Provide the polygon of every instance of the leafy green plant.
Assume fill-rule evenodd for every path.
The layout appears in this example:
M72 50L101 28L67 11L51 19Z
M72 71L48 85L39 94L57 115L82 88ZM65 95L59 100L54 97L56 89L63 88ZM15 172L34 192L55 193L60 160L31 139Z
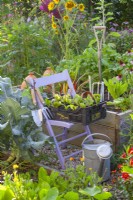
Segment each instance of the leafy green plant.
M4 151L10 150L10 155L8 159L4 162L0 162L1 166L5 167L4 165L8 166L9 165L13 163L18 162L20 158L30 159L33 155L31 152L33 149L39 151L47 140L48 140L48 136L46 136L43 132L42 127L37 127L33 120L31 113L31 109L30 105L31 101L29 99L28 107L26 103L28 101L22 97L20 93L17 93L13 91L10 80L9 78L5 78L3 79L1 78L2 81L0 82L1 86L0 107L0 148L3 152ZM22 105L16 100L22 101Z
M113 196L111 194L110 192L103 192L101 188L98 186L93 185L95 186L91 187L87 187L87 188L83 190L80 190L78 191L92 200L98 199L96 200L103 200L108 199Z
M91 194L94 194L94 188L93 187L99 188L97 193L100 193L103 187L102 186L95 186L94 187L93 175L93 172L90 176L85 173L85 169L83 165L80 165L75 168L71 167L67 168L62 175L58 172L52 171L50 175L49 176L47 172L42 166L39 170L38 173L38 177L36 181L35 180L34 182L29 173L21 174L17 174L18 165L14 165L13 168L13 173L12 175L7 173L8 172L3 172L4 178L4 184L3 182L4 187L8 188L17 200L33 199L36 200L70 200L68 199L77 200L81 200L86 199L84 194L87 189L83 189L86 188L88 184L89 183L93 184L93 186L88 189L89 190ZM112 195L107 192L103 193L106 198L101 198L103 199L108 199L107 196L108 193L108 197ZM94 184L98 184L98 178L97 176L97 180ZM90 195L92 200L94 195ZM87 196L89 197L88 194L87 192ZM100 198L96 198L94 199L98 199ZM1 200L5 200L7 199L3 199Z
M34 19L34 20L27 23L24 21L18 19L13 21L12 26L5 26L3 23L1 26L1 30L0 39L1 43L0 48L0 73L4 75L5 77L8 72L8 76L12 79L12 82L16 85L20 85L21 81L26 77L28 72L30 71L34 71L39 74L42 74L47 65L50 65L47 63L57 63L59 58L55 56L54 55L54 46L53 41L51 37L49 39L50 33L49 29L43 30L41 26L40 27L41 20ZM43 24L45 19L43 19Z
M95 16L97 17L91 19L91 21L96 21L97 23L97 25L106 26L106 24L107 22L112 20L114 18L112 17L113 13L112 12L108 12L107 9L113 4L111 3L106 3L105 0L100 0L100 1L96 3L95 11L96 9L98 13L96 14L99 16Z
M7 187L0 184L0 200L7 200L5 199L12 200L14 198L14 194L13 194L12 190Z
M107 87L108 91L111 95L113 98L113 99L117 99L127 91L128 85L126 82L124 84L123 82L116 79L117 78L111 78L113 79L109 79L108 81L104 79L104 83Z
M45 104L50 107L51 106L57 108L61 106L63 106L66 110L71 109L71 110L75 110L79 107L80 108L84 108L94 105L92 104L96 104L100 103L100 94L95 94L94 96L87 94L89 95L85 98L84 98L81 96L77 94L72 98L71 97L69 94L61 96L62 95L55 94L53 99L51 100L47 98L45 100Z
M1 115L0 122L0 134L1 142L0 140L1 147L5 146L8 150L9 147L11 151L11 153L9 157L5 162L6 166L7 165L18 162L21 157L29 159L32 157L30 153L30 149L32 149L32 148L37 150L41 149L41 148L47 140L48 138L43 132L41 127L36 127L35 123L34 123L31 115L29 110L25 107L20 106L20 104L16 101L8 97L5 101L0 104L0 117Z

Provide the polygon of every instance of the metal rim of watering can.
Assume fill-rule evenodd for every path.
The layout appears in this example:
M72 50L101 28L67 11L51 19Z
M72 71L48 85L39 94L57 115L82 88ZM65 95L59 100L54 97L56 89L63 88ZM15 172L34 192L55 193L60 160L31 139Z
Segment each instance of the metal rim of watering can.
M106 137L107 138L108 138L111 143L111 145L113 145L112 141L108 136L101 133L95 133L91 134L84 138L84 140L83 140L81 145L83 145L87 138L88 139L90 137L97 135ZM93 140L92 139L92 141L93 141Z
M108 159L112 156L113 152L111 147L110 146L106 144L103 144L99 146L96 151L97 154L100 159ZM101 155L101 153L103 153L104 151L104 155ZM106 152L106 157L105 155ZM101 150L102 150L102 151L101 152ZM108 154L107 155L107 153L108 153Z

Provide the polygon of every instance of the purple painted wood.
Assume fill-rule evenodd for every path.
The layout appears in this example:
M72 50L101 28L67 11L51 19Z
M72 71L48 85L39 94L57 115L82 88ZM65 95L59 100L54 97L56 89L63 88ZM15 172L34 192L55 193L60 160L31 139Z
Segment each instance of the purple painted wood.
M76 139L80 137L84 136L88 134L88 132L83 132L85 133L82 133L72 137L59 142L57 143L60 145L68 142Z
M67 128L64 128L63 131L62 137L62 141L65 141L67 139L67 133L68 135ZM66 148L67 147L67 143L65 142L62 144L62 148ZM58 144L59 144L59 143L58 142Z
M54 120L49 120L50 124L53 126L65 127L69 129L70 128L75 124L73 123L66 122L62 121Z
M31 79L30 82L31 87L34 88L35 96L38 107L42 109L44 111L42 112L46 121L46 126L50 136L52 137L55 143L55 148L58 158L63 169L65 168L65 159L75 155L81 152L82 152L82 150L74 152L69 155L64 157L61 151L60 145L66 146L67 142L74 140L78 138L86 135L90 135L91 133L89 126L84 126L85 132L72 137L67 139L67 129L71 128L74 124L72 123L61 121L52 120L48 119L47 115L46 115L43 103L42 104L37 94L36 89L42 86L46 86L52 84L65 81L68 83L69 89L69 93L70 93L72 97L74 97L76 93L74 89L73 84L70 78L69 74L67 70L65 70L61 73L60 73L45 77L35 79ZM53 130L52 126L58 126L63 128L63 133L61 134L56 136ZM57 137L60 137L58 136L63 136L62 141L57 141ZM91 139L92 140L93 140L92 136Z
M74 96L76 95L76 93L74 89L73 84L70 78L69 74L67 70L65 70L61 73L56 74L49 76L43 77L35 79L34 78L35 84L35 88L41 87L42 86L46 86L52 84L66 81L68 84L70 91L71 95Z

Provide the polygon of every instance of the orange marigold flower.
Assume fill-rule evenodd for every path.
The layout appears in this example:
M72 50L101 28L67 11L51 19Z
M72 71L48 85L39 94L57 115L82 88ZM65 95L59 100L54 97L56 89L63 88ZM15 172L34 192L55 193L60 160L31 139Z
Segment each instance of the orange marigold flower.
M114 178L110 181L113 183L116 183L116 178Z
M131 158L129 162L131 167L133 167L133 158Z
M80 157L80 161L84 162L83 161L86 159L84 157Z
M75 7L75 3L72 1L67 1L69 2L65 3L65 6L66 10L73 11L71 10Z
M53 0L55 4L58 4L59 2L59 0Z
M54 9L55 3L54 2L50 2L48 5L48 10L50 11Z
M133 154L133 147L132 147L128 150L128 154Z
M126 153L123 153L121 156L121 158L126 158L127 157Z
M130 175L126 172L122 172L122 177L124 180L128 180L130 177Z
M52 28L55 29L57 28L56 22L55 24L53 21L52 26Z
M84 4L81 3L81 5L80 3L78 7L80 11L84 11L85 7Z
M70 157L70 161L74 161L74 158L72 157Z
M63 17L64 21L67 21L69 19L69 15L68 17L67 15Z

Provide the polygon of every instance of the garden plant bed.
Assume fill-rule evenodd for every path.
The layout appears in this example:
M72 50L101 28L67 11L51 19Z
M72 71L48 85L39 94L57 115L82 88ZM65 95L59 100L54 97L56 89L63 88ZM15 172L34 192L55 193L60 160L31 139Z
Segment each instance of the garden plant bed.
M44 153L48 155L48 159L40 161L40 162L36 164L39 166L45 167L43 168L47 169L48 173L51 173L54 169L54 171L58 171L61 175L64 175L64 170L62 169L57 157L55 153L54 148L50 148L52 147L50 146L49 145L44 147L43 152ZM115 185L117 180L120 175L120 173L119 172L111 171L110 179L106 181L101 183L104 187L106 191L110 191L113 195L113 199L111 197L111 200L128 200L128 199L123 198L123 196L122 192L117 189L116 190L116 185ZM82 161L80 161L80 159L82 156L82 154L80 154L78 155L72 159L70 160L69 158L66 162L66 167L71 168L71 167L74 168L78 165L83 164L84 166L84 162ZM81 148L78 146L68 144L66 148L64 148L64 155L66 155L70 154L73 149L78 150Z
M45 159L42 160L38 163L53 169L61 171L59 170L62 170L63 171L61 167L60 163L58 159L55 151L53 146L49 145L47 145L43 148L42 153L46 155ZM72 154L70 153L81 149L81 147L69 144L66 148L62 148L63 155L66 156L70 154ZM75 162L76 165L83 163L80 160L81 156L82 158L82 153L79 154L75 157L73 158ZM66 162L66 167L71 165L72 161L71 163L70 159L67 159Z
M42 153L47 154L47 158L36 163L31 163L27 161L21 161L18 163L17 163L19 167L18 169L18 173L20 174L23 173L30 172L32 178L36 183L37 179L37 173L40 167L44 167L47 171L48 175L49 173L50 175L53 170L59 172L61 176L64 176L64 170L62 169L54 150L54 148L48 145L47 145L43 147ZM112 196L111 200L128 200L123 197L123 193L117 189L116 188L116 182L119 176L120 176L119 172L114 172L114 170L111 174L110 179L105 182L102 182L100 183L104 186L104 190L109 191L113 194L113 198ZM82 154L80 154L75 157L75 158L71 160L67 160L66 165L66 167L74 168L78 165L83 164L83 161L79 161L82 156ZM79 147L74 145L67 145L67 148L64 148L64 155L68 155L73 149L78 150L79 150ZM13 173L13 168L12 164L6 171L11 174ZM0 158L1 161L7 158L8 156L2 154L1 153ZM1 183L3 183L3 176L2 171L1 169L0 178ZM36 152L35 155L37 157L40 155Z

